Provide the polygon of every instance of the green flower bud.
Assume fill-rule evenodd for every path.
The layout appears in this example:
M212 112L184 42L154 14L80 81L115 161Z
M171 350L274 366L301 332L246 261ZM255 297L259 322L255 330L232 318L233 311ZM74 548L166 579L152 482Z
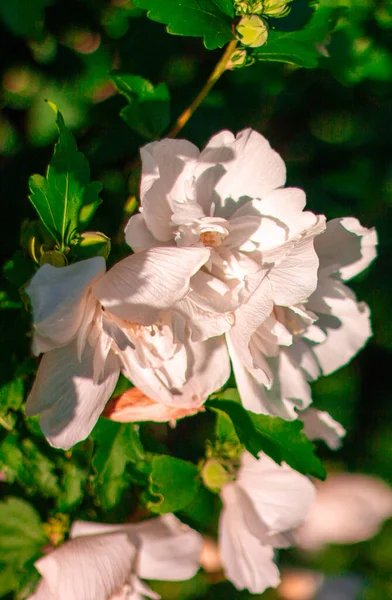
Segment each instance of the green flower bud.
M248 55L246 49L237 49L234 53L230 60L229 64L227 68L230 69L234 69L249 66L255 62L255 59L251 56Z
M253 48L260 47L266 43L268 36L268 29L265 21L256 15L242 17L236 28L237 37L243 45Z
M39 262L40 265L49 264L55 267L63 267L68 265L68 261L66 257L63 253L58 250L48 250L50 251L43 252L40 257Z
M201 476L206 487L215 493L219 493L223 486L231 481L232 478L226 469L222 465L219 461L213 458L209 458L205 463L203 467L201 472Z
M111 241L106 235L101 232L84 232L76 242L74 249L75 253L79 259L86 259L97 256L101 256L107 259L110 253L111 247Z
M264 0L263 5L263 9L262 14L268 17L279 18L286 16L290 12L291 8L288 4L293 0Z
M234 0L234 8L237 15L245 15L256 14L262 12L264 3L262 0Z

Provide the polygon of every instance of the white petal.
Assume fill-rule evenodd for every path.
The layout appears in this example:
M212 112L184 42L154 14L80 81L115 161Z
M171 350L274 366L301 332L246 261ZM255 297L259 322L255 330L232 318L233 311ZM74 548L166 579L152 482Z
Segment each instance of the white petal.
M118 588L124 584L130 572L132 561L135 554L135 548L130 542L127 535L123 533L113 533L106 535L98 535L82 537L69 541L35 563L36 567L43 577L55 600L109 600L111 596ZM46 600L46 597L36 594L36 600Z
M158 369L142 369L131 360L127 360L124 364L126 375L142 392L157 402L182 407L197 408L206 400L209 395L224 385L230 374L230 365L226 346L222 337L216 337L203 342L187 342L180 351L171 359L164 363L162 372ZM172 388L167 385L167 381L177 376L179 369L179 361L181 370L185 367L185 380L180 388ZM123 359L127 358L122 355Z
M237 134L236 138L229 132L223 132L212 138L199 157L197 175L203 182L196 181L199 203L202 204L202 198L206 207L214 202L216 206L215 216L229 217L238 206L237 202L241 197L256 198L263 198L273 190L284 185L286 177L286 171L284 163L280 156L271 148L269 143L262 135L250 129L246 129ZM209 178L205 177L206 168L218 164L220 168L220 174L216 168Z
M315 440L322 439L332 450L336 450L340 448L342 444L342 438L346 435L346 431L342 425L332 418L328 412L318 410L314 408L309 408L306 410L299 413L299 417L304 423L304 432L310 440Z
M329 289L323 299L330 309L330 315L321 315L317 323L327 334L325 341L314 346L313 350L325 376L349 362L366 343L372 334L370 322L370 312L368 307L364 302L357 303L353 293L341 282L329 278L328 285ZM311 307L317 298L312 298L308 305ZM325 285L323 290L327 290Z
M352 217L340 219L334 219L328 222L326 230L315 242L315 247L320 259L320 268L329 273L338 272L344 280L350 279L365 269L373 260L376 256L377 252L376 248L377 244L377 234L374 228L370 229L362 227L357 219Z
M93 383L93 355L94 349L87 343L80 363L77 357L77 351L75 342L66 346L46 353L41 361L36 379L26 404L26 415L32 415L41 414L40 424L44 434L53 446L65 449L69 448L89 435L104 407L115 387L119 373L118 361L114 354L109 355L103 374L97 383Z
M221 558L226 577L240 590L247 588L251 593L260 594L268 587L275 587L280 583L279 571L273 560L273 548L263 545L250 531L244 519L244 515L237 492L235 484L228 484L222 490L222 499L224 503L219 522L219 543Z
M43 265L34 276L26 290L31 299L36 337L34 345L34 353L38 354L66 344L75 337L82 321L85 308L87 293L92 284L105 273L105 260L101 257L94 257L63 268L57 268L48 264Z
M136 253L153 247L165 245L168 242L161 242L155 238L147 227L143 214L135 214L128 221L124 231L125 235L125 241ZM172 245L172 242L168 243Z
M291 247L279 263L274 265L268 275L271 284L273 297L275 304L283 306L289 306L306 302L317 286L317 273L319 264L317 255L314 249L314 237L323 231L325 224L324 218L318 217L318 223L307 231L306 234L299 238L297 242L293 242Z
M138 524L137 535L141 542L141 547L138 557L136 571L141 578L169 581L180 581L189 579L194 576L200 567L200 559L202 544L202 536L194 530L182 523L172 513L165 516Z
M116 316L128 321L148 325L155 321L160 310L170 309L174 303L182 299L188 292L190 288L190 279L208 259L211 252L205 248L154 248L149 250L135 254L122 260L111 268L101 280L93 287L93 293L102 304Z
M145 146L141 150L142 168L141 191L141 202L145 221L148 228L156 239L164 242L173 238L174 230L171 220L172 212L173 199L185 198L185 183L191 179L193 164L199 153L198 149L192 144L184 140L177 140L165 139L159 142L154 142Z
M282 349L279 356L279 377L282 397L291 401L302 410L311 404L312 400L310 387L306 380L305 374L299 366L291 359L290 352Z
M242 457L242 465L235 483L245 491L253 505L261 522L267 526L270 536L297 528L306 517L314 500L315 494L315 488L308 478L295 471L284 463L280 466L266 455L261 455L258 460L245 451Z

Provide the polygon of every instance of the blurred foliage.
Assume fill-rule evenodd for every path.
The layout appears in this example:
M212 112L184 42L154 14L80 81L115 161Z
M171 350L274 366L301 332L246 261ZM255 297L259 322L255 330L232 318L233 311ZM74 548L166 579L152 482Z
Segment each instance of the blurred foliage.
M110 259L115 262L122 254L122 228L128 213L136 209L138 148L152 137L159 134L187 107L209 76L222 50L207 51L198 32L168 35L163 24L170 24L169 2L113 0L2 0L0 7L2 51L0 62L1 99L0 148L2 212L0 246L4 275L0 287L0 469L5 476L1 492L7 499L0 512L3 552L0 556L0 597L14 598L10 591L18 587L18 598L29 596L37 578L32 563L48 540L54 545L63 539L69 523L76 517L117 523L141 512L138 500L141 491L150 496L151 507L164 483L144 468L144 452L158 454L167 451L184 464L204 458L205 442L213 435L213 411L183 421L173 430L165 425L143 425L139 429L100 420L91 438L65 453L50 448L40 431L36 418L25 420L22 404L36 370L36 360L29 358L30 324L23 287L34 270L24 238L30 239L36 216L28 200L28 179L32 172L43 173L52 155L57 130L47 99L56 104L76 137L78 148L90 162L91 180L103 182L102 203L90 224L93 230L104 231L114 242ZM388 366L392 351L392 322L389 317L392 298L391 262L392 148L392 0L322 0L322 9L331 15L334 32L319 28L296 64L258 61L250 67L226 72L180 135L202 146L212 134L224 127L235 131L250 126L264 133L288 164L288 184L306 189L309 208L332 217L355 215L366 226L378 227L381 254L369 273L357 278L354 291L372 308L374 335L367 348L350 365L313 385L315 404L341 422L349 432L343 448L336 456L320 446L320 451L332 469L378 474L392 485L390 434L392 427L392 388ZM363 600L378 600L391 598L392 523L373 540L350 547L331 547L313 557L294 550L282 553L282 564L310 567L335 576L349 572L362 574L366 583ZM235 591L232 585L200 573L190 582L155 585L164 599L247 599L251 595ZM312 15L296 9L297 4L308 9L308 3L294 0L291 13L277 23L270 19L270 45L251 51L262 59L278 40L285 40L291 53L307 39L304 31L296 32ZM194 497L182 502L181 517L215 535L219 497L195 484ZM231 39L229 2L220 0L221 37L213 42L205 38L207 48L219 47ZM143 442L136 456L124 440L130 434ZM156 103L155 119L145 122L145 103ZM131 89L125 92L119 75L132 74ZM156 10L156 22L145 17L144 7ZM45 232L39 231L35 237L45 244ZM268 591L262 598L277 598L276 592ZM178 33L176 21L168 30Z

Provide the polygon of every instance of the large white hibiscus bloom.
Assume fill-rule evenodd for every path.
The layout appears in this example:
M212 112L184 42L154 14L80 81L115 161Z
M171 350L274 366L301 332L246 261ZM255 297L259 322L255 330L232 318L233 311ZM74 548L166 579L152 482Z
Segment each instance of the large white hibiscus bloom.
M227 332L230 355L253 374L259 384L271 385L272 373L261 352L255 334L276 304L286 307L305 302L316 288L318 263L313 241L325 228L325 218L305 211L305 193L297 188L283 188L286 177L285 163L264 137L248 128L237 135L224 131L214 136L202 152L185 140L165 140L149 144L142 149L141 213L132 217L126 226L126 239L136 252L153 246L208 247L210 252L210 259L191 280L191 292L176 308L185 317L192 315L192 339L204 339ZM222 315L216 318L220 308Z
M199 407L210 393L223 385L229 374L227 351L222 340L213 339L204 343L178 343L171 326L170 307L188 294L190 279L208 257L207 249L185 248L179 252L169 248L160 248L131 256L118 263L105 274L105 260L99 256L64 268L57 268L47 265L41 267L27 288L32 304L35 331L33 349L36 354L44 352L36 379L26 405L27 415L41 414L41 428L51 444L66 449L88 436L116 385L120 370L146 394L160 403L192 407Z
M160 596L151 590L141 579L151 579L178 581L192 578L199 568L202 538L198 533L182 523L173 515L169 514L164 516L137 524L115 525L84 522L75 522L71 530L71 539L58 548L34 563L42 578L34 594L29 600L142 600L146 597L155 600L159 600Z
M374 229L365 229L354 217L328 221L326 231L315 239L315 248L320 262L317 288L307 301L287 307L275 305L270 315L252 336L250 346L257 348L270 370L272 386L264 385L251 369L231 351L232 362L239 390L245 406L250 410L280 416L287 419L297 418L296 409L303 410L311 403L311 394L308 381L317 379L321 374L327 375L349 362L365 344L371 335L369 307L363 302L357 302L355 295L345 282L366 268L376 256L377 235Z
M260 594L268 587L276 587L280 582L279 572L274 560L274 549L290 546L293 542L292 530L296 529L307 516L315 495L315 488L308 478L295 471L284 463L280 466L267 456L262 454L258 460L245 451L241 459L241 466L236 480L225 485L221 491L223 506L219 526L219 542L221 558L226 576L239 589L247 588L250 592Z

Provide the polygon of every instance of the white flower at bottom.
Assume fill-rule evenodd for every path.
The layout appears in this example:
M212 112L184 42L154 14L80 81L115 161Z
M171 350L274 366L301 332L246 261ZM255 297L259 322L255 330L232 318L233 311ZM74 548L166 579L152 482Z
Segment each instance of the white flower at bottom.
M261 593L268 587L276 587L280 582L279 572L274 560L274 548L287 547L293 543L292 531L305 519L315 496L315 488L308 478L295 471L284 463L280 466L264 454L258 460L245 451L242 456L240 469L236 481L226 484L221 491L223 506L219 527L219 542L222 562L226 576L239 589L247 588L251 593Z
M43 576L34 594L29 600L141 600L145 597L157 600L161 597L151 590L140 578L180 581L189 579L196 573L200 565L202 538L198 533L182 523L173 515L169 514L162 517L136 524L112 525L84 522L75 522L71 531L71 539L55 550L35 563L37 570Z

